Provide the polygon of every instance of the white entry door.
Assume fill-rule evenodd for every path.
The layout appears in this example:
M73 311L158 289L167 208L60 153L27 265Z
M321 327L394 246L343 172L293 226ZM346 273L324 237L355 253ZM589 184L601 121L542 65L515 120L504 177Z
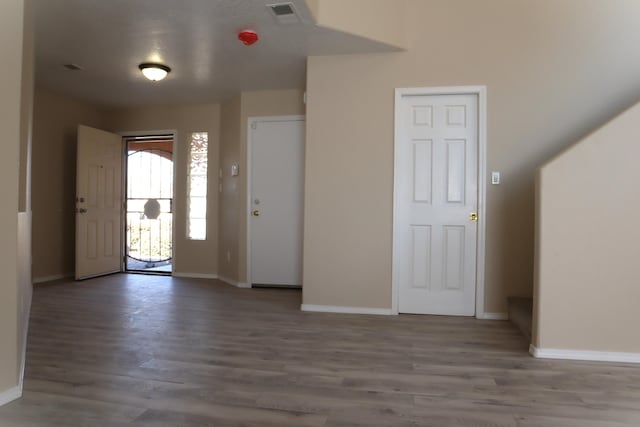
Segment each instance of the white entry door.
M282 117L284 118L250 119L249 135L251 176L250 187L250 270L249 275L251 284L293 286L300 286L302 282L303 215L305 123L303 117Z
M75 276L77 280L121 271L121 220L122 198L122 138L118 135L85 126L78 127L77 155L76 224L76 257Z
M471 316L475 314L478 172L478 96L474 94L454 95L402 96L397 107L397 134L395 152L395 200L394 241L396 248L394 263L394 275L398 292L398 311L404 313Z

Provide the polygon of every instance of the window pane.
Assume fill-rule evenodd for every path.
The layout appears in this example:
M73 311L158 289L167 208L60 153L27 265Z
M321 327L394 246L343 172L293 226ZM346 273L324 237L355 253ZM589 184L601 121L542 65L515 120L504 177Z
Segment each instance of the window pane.
M206 219L190 219L189 230L189 238L193 240L206 240Z
M189 170L190 174L207 174L207 154L192 154L191 157L190 167Z
M206 218L206 197L191 197L189 201L190 205L189 218Z
M187 221L187 230L188 238L194 240L206 240L207 193L208 132L196 132L191 134L191 138L189 150L189 160L187 186L188 184L187 207L188 216Z
M206 154L208 151L208 132L198 132L192 134L191 149L191 153L195 154L198 153Z
M191 176L190 181L190 196L207 197L207 179L206 175L201 175L203 176L197 175L199 176Z

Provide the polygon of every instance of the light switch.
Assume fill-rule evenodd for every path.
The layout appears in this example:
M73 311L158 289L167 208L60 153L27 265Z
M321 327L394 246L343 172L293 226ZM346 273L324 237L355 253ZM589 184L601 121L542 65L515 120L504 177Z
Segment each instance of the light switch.
M239 167L237 163L233 163L231 166L231 176L233 176L234 177L239 175Z
M496 185L500 184L500 172L496 171L492 171L491 176L491 183L492 185Z

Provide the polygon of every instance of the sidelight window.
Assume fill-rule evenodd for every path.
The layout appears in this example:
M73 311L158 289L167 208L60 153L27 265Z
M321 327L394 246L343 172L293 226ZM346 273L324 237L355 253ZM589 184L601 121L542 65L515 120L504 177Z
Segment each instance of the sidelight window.
M207 185L208 153L208 132L193 132L191 136L189 149L187 185L187 237L192 240L205 240L207 233Z

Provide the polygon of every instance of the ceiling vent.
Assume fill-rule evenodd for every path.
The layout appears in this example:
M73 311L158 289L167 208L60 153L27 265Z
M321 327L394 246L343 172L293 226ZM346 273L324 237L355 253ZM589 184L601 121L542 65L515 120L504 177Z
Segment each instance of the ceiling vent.
M289 2L285 3L270 4L266 6L271 12L279 24L288 24L297 23L301 22L292 3Z

